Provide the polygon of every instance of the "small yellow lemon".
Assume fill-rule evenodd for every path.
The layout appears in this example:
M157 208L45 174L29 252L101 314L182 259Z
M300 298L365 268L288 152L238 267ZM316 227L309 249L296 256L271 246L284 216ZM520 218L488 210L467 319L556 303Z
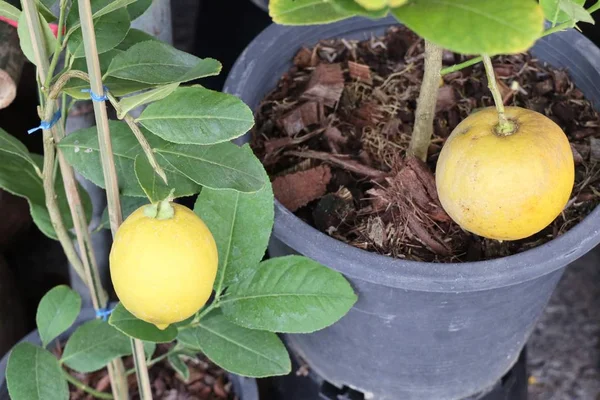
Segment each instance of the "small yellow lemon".
M110 254L110 267L111 277L116 293L124 307L138 318L155 325L160 329L165 329L169 324L181 321L193 315L206 303L211 294L218 267L218 254L214 239L208 228L196 214L184 206L173 203L167 203L167 207L171 206L173 211L172 218L161 219L147 216L148 206L141 207L129 216L118 229Z
M497 134L495 129L498 123L498 114L494 108L487 108L471 115L460 123L449 136L440 154L436 169L436 185L442 206L453 220L466 230L484 237L499 240L515 240L531 236L549 225L560 213L568 201L574 184L574 161L569 142L561 128L548 118L536 112L518 107L507 107L505 111L506 117L515 124L516 130L510 135Z

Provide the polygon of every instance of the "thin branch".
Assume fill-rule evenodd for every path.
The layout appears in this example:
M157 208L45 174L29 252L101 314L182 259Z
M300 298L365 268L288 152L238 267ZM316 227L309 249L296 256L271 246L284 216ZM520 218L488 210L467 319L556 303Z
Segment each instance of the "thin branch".
M515 129L515 124L507 119L505 112L504 103L499 89L497 83L491 59L488 55L482 55L488 83L488 87L491 91L498 115L499 122L495 129L498 134L507 135L514 133Z
M67 0L60 0L60 6L58 28L57 39L56 44L50 65L48 70L46 76L43 87L46 90L50 84L51 80L59 58L63 48L63 31L65 25L65 21L66 13L68 2ZM65 39L64 43L66 43Z
M123 119L127 124L137 139L145 154L150 164L154 170L161 178L165 184L169 184L165 173L161 166L158 163L156 159L153 151L149 143L138 126L133 118L129 114L125 114ZM109 100L117 112L118 115L121 115L120 108L118 102L115 97L110 94L108 96Z
M342 156L328 153L310 150L303 151L289 151L284 154L304 158L318 159L330 163L347 170L374 179L384 178L389 175L387 173L364 165L350 159L346 159Z
M88 393L97 398L102 399L115 399L111 394L98 391L91 387L80 381L64 370L62 370L63 375L67 381L75 387L84 391L84 392Z

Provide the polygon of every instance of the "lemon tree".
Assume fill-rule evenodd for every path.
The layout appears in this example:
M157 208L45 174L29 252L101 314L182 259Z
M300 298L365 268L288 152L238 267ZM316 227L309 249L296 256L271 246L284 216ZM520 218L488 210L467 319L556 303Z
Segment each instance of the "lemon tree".
M358 298L344 276L311 260L298 256L264 260L274 218L273 192L266 172L247 144L239 147L230 141L243 135L254 125L253 112L236 97L189 83L219 73L222 66L217 60L190 55L129 26L153 3L149 0L58 0L59 15L52 15L53 0L22 0L20 8L0 0L0 16L18 22L20 42L24 54L36 66L40 97L40 128L35 133L44 145L44 156L31 154L24 145L0 128L0 188L27 199L34 222L48 237L59 240L72 266L89 288L97 319L74 326L81 309L80 295L64 285L50 290L39 303L36 321L42 345L18 344L10 354L6 377L12 400L69 399L68 382L98 398L128 399L127 378L121 357L133 355L140 396L146 399L152 396L146 368L154 363L156 343L174 343L167 357L173 369L186 379L188 374L183 358L202 352L223 369L246 376L257 377L287 374L292 369L288 352L276 334L280 332L310 332L330 326L345 315ZM110 256L111 279L118 297L112 304L101 284L89 232L90 202L75 180L75 172L107 191L108 207L98 229L111 229L114 241ZM75 101L92 98L97 126L65 135L66 114ZM86 373L109 368L112 394L89 388L68 371ZM48 350L58 338L64 338L70 335L60 359ZM373 5L373 12L380 12L400 3L396 0ZM198 196L193 210L179 204L179 198ZM107 103L116 110L117 120L107 120ZM64 67L58 68L60 56L64 56Z

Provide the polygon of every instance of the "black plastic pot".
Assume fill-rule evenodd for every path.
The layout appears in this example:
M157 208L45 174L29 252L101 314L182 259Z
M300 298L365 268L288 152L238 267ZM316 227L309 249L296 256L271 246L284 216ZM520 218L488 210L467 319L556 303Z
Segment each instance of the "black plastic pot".
M352 283L360 298L354 308L337 324L313 334L288 336L289 343L320 376L340 387L351 387L377 399L412 399L439 400L464 398L490 387L513 366L567 265L583 255L600 242L600 208L563 236L536 248L513 256L489 261L457 264L435 264L394 259L367 252L340 242L306 224L276 201L274 230L269 250L271 257L300 253L343 273ZM290 67L292 58L301 46L310 46L322 39L341 37L352 39L366 39L383 33L389 26L397 23L392 18L376 21L356 18L328 25L303 27L270 26L254 39L238 59L226 82L225 91L238 96L255 110L266 94L275 87L278 80ZM578 32L570 30L542 38L533 49L534 56L554 66L567 68L576 84L589 99L597 103L600 99L600 50Z
M292 354L292 373L286 376L280 376L271 378L268 392L263 394L271 400L367 400L363 394L347 387L338 388L325 380L313 371L309 369L300 374L301 368L297 360ZM517 362L510 371L506 374L490 389L461 400L527 400L528 377L527 372L526 350L523 350Z
M233 385L233 391L236 393L240 400L259 400L258 387L255 379L243 377L237 375L229 374L229 378ZM5 373L10 351L0 361L0 400L10 400L5 379ZM67 339L76 327L89 320L95 317L92 309L87 309L82 312L78 320L70 330L60 336L59 340L63 341ZM28 342L37 345L41 345L41 341L37 329L24 337L20 342Z

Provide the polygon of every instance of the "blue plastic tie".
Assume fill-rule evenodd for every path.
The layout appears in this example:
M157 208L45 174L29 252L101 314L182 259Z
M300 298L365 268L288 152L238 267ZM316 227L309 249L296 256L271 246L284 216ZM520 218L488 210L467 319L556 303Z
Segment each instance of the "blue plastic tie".
M101 318L103 321L107 321L109 316L110 316L114 309L104 308L102 309L100 309L96 310L96 316L97 318Z
M103 90L104 92L101 96L97 95L90 89L81 89L81 92L88 93L90 94L91 100L97 102L104 101L108 100L108 97L106 93L108 92L108 88L105 86L103 86Z
M40 125L37 127L27 130L28 134L30 134L38 130L46 130L50 129L60 120L61 116L61 112L57 111L53 116L51 120L49 121L41 121Z

